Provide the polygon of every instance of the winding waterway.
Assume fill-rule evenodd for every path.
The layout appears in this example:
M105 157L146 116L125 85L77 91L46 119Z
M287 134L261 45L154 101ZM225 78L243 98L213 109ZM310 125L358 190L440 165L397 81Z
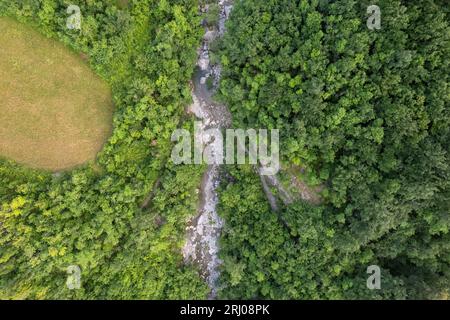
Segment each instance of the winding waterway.
M209 165L204 175L200 189L200 202L197 216L188 223L187 232L187 239L183 249L184 260L198 265L202 276L206 279L211 291L208 298L213 299L217 296L217 281L219 277L219 267L222 262L218 256L220 233L223 226L223 221L219 216L216 209L218 201L217 188L220 182L219 165ZM225 31L225 23L229 16L233 5L233 1L221 0L218 3L220 10L219 24L213 28L205 28L205 32L201 46L198 51L197 69L193 81L194 87L192 93L193 104L186 111L193 114L202 121L201 132L210 129L222 129L231 125L231 114L225 105L218 104L212 100L212 96L219 83L221 70L220 65L213 65L210 61L210 44L218 37L222 36ZM212 143L207 136L195 137L205 145ZM207 81L210 77L212 81L212 89L208 88ZM201 12L207 12L209 6L200 7Z

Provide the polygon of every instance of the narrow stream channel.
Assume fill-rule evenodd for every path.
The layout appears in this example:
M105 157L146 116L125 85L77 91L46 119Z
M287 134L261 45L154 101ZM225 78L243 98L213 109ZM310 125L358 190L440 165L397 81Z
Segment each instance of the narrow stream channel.
M215 299L217 295L217 281L219 277L219 267L222 262L218 257L220 233L224 223L217 213L216 208L218 201L217 188L220 182L219 165L209 165L203 177L200 189L200 201L197 216L188 223L187 232L187 239L183 249L183 256L186 263L193 263L199 267L202 276L207 282L210 288L209 299ZM206 27L202 45L198 51L197 69L193 80L194 86L192 94L193 103L186 111L193 114L202 121L202 131L209 129L222 129L231 125L231 115L226 106L215 103L211 98L219 83L221 70L220 65L214 65L210 64L209 51L211 42L225 33L225 23L229 16L234 2L230 0L217 0L220 10L220 18L217 26L213 28ZM197 137L206 145L212 143L207 136ZM212 90L208 88L206 80L211 77L213 85ZM208 4L199 9L204 13L208 11Z

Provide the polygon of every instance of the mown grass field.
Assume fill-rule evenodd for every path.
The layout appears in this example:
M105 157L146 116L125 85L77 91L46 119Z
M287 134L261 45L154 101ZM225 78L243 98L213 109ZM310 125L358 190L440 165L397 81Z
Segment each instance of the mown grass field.
M28 166L54 171L64 170L94 159L111 132L113 107L110 89L107 84L95 74L81 57L56 41L45 37L30 27L8 18L0 18L0 157L11 159Z

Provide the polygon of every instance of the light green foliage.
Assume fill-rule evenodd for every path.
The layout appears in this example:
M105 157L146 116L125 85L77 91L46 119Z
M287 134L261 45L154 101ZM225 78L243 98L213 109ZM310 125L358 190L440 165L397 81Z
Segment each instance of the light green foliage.
M91 67L111 85L116 108L113 133L95 163L57 176L26 169L5 161L0 163L0 297L50 299L139 298L206 298L207 288L194 269L183 265L181 250L186 219L194 214L198 197L193 190L200 184L201 168L187 167L172 168L168 160L171 148L170 134L181 122L184 108L190 97L188 83L195 65L196 51L201 35L196 1L172 1L142 0L129 1L127 9L120 10L114 1L79 1L82 18L82 30L67 30L66 25L68 1L61 0L0 1L0 15L7 15L34 26L47 35L59 40L88 57ZM69 290L65 285L67 277L66 268L71 265L77 265L82 269L81 290ZM142 202L153 189L153 198L148 208L140 209Z

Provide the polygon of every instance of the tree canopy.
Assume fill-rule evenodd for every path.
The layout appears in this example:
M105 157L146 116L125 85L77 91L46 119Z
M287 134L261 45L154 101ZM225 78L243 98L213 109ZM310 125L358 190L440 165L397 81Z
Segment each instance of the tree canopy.
M324 187L322 207L310 208L301 203L286 207L284 214L290 230L283 230L283 223L276 224L266 206L257 205L261 200L244 200L242 186L225 189L222 199L224 216L231 221L229 233L224 236L224 260L228 261L224 293L225 297L316 298L364 297L367 266L373 264L381 266L386 283L380 294L392 298L438 297L448 295L450 276L450 168L449 65L450 51L448 10L442 1L352 1L327 1L250 0L237 2L227 26L228 31L215 54L224 67L219 97L231 107L236 128L279 128L284 167L299 166L304 168L306 181ZM368 5L377 4L381 10L381 30L369 30L366 25ZM235 197L249 203L236 211ZM268 228L261 234L260 225ZM232 197L233 188L240 188ZM298 243L288 239L298 237ZM270 218L272 223L262 221Z

